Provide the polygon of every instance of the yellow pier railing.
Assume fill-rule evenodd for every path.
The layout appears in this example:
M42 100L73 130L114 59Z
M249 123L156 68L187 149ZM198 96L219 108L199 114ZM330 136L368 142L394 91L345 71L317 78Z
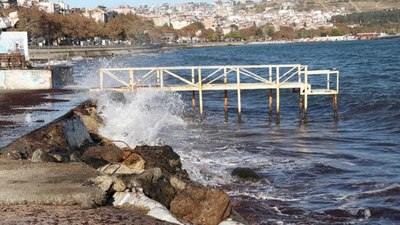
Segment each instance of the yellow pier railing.
M195 92L198 92L198 98L200 114L203 115L203 91L225 91L225 111L227 112L228 101L227 90L233 90L237 91L238 110L239 116L241 116L241 90L253 90L262 89L269 90L269 100L270 118L272 115L273 90L275 90L276 96L276 113L278 119L280 114L280 89L292 89L298 91L300 97L299 104L301 114L304 119L307 119L308 101L308 95L333 95L334 118L338 117L337 95L339 94L339 71L333 70L309 70L307 65L293 64L291 65L240 65L218 66L192 66L170 67L142 67L120 68L102 68L99 75L100 85L99 90L134 91L148 90L181 91L192 91L192 107L196 108Z

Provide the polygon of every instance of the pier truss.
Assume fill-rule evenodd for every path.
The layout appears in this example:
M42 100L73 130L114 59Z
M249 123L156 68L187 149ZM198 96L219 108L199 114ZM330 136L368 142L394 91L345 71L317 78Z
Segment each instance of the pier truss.
M313 95L329 95L333 96L333 101L334 117L338 118L338 111L337 96L339 93L339 71L333 70L309 70L307 65L293 64L291 65L240 65L218 66L193 66L171 67L143 67L121 68L105 68L101 69L99 74L100 86L97 90L133 91L152 90L175 91L175 92L188 91L192 92L192 107L196 108L196 91L198 94L198 103L200 115L203 116L203 92L208 91L224 91L224 103L225 113L228 109L228 90L233 91L237 91L237 99L239 118L241 118L242 108L241 90L269 90L269 102L270 118L272 117L273 105L273 90L275 93L276 109L275 111L279 122L280 108L280 91L283 89L292 89L299 94L299 107L302 118L306 120L308 108L308 96Z

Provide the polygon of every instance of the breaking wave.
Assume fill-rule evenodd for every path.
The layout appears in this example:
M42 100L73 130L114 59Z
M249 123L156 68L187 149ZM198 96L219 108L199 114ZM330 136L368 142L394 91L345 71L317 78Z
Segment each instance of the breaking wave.
M165 133L173 134L175 129L183 128L186 124L184 120L181 116L185 108L184 104L179 94L159 91L142 91L136 93L114 94L105 94L98 96L97 100L99 113L103 120L104 125L100 129L100 134L108 137L113 140L122 141L126 143L131 147L144 144L151 145L162 145L165 140L161 140L160 132L164 129L168 129L171 131Z

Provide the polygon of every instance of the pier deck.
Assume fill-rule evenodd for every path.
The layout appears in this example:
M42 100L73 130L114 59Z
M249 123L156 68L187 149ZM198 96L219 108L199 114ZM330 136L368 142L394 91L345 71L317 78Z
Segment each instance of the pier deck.
M184 91L192 91L192 107L196 107L195 93L198 92L198 99L200 114L203 115L203 91L224 91L224 108L227 113L228 99L227 91L237 90L238 111L240 117L241 114L241 90L269 90L269 98L270 118L272 115L273 91L275 91L277 119L280 113L280 89L291 89L299 94L299 104L301 116L305 119L307 118L308 100L308 95L333 95L334 118L338 118L337 101L337 96L339 93L339 71L333 70L309 70L307 65L293 64L290 65L243 65L221 66L194 66L172 67L108 68L99 69L100 88L91 90L95 91L110 90L122 91L135 91L154 90L173 91L177 92Z

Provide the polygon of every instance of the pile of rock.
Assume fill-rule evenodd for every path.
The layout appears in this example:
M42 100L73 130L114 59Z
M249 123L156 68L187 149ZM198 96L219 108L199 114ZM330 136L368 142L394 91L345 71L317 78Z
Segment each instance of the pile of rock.
M232 214L231 202L229 196L219 189L205 187L189 179L188 174L182 167L179 155L175 153L170 146L142 146L119 148L110 140L97 134L102 119L97 116L95 103L89 101L78 107L58 120L23 137L4 148L0 150L1 158L17 160L30 160L34 162L80 164L84 163L96 169L98 174L85 182L103 191L107 198L108 204L140 211L148 215L177 224L219 224L224 220L223 224L240 224L236 222L228 222Z

